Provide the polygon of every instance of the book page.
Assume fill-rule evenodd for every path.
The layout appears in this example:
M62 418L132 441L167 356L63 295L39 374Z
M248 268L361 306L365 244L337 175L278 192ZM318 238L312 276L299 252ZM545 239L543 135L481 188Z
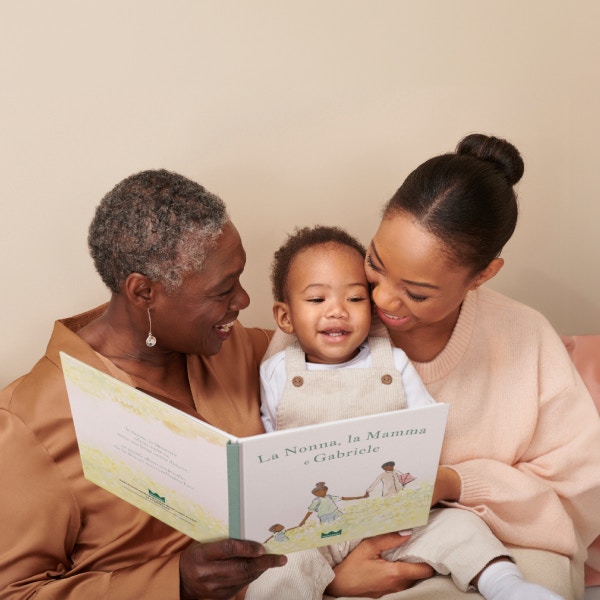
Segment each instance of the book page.
M61 352L61 356L85 477L89 480L200 542L228 538L228 494L226 446L232 437L209 425Z
M243 536L265 542L269 551L281 553L420 526L427 522L449 407L444 403L421 408L396 411L319 425L286 430L241 440L243 483L243 512L241 518Z

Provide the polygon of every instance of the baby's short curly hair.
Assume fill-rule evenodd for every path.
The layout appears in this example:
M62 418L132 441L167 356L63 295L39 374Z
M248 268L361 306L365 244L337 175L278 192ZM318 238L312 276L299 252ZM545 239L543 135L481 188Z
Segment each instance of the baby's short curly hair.
M296 256L301 252L309 248L330 243L335 243L349 247L355 250L364 258L366 253L365 247L359 241L344 230L338 227L317 225L313 227L296 228L283 244L275 253L271 268L271 281L274 300L278 302L285 302L287 279L291 264Z
M103 281L114 294L118 293L121 285L131 273L139 273L163 284L168 292L177 289L186 273L200 270L212 244L222 231L229 219L224 202L199 184L181 175L165 170L148 170L130 176L122 181L104 196L97 209L89 229L88 244L96 269Z

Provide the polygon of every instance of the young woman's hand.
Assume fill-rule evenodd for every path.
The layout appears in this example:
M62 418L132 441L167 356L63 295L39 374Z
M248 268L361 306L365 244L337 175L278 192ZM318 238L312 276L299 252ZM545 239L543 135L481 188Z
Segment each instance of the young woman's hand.
M334 568L335 578L326 590L327 594L338 597L355 596L377 598L389 593L405 590L413 586L417 581L431 577L434 573L432 568L428 564L418 563L389 562L381 557L382 552L399 546L406 542L410 536L401 536L397 533L388 533L363 540L341 563Z

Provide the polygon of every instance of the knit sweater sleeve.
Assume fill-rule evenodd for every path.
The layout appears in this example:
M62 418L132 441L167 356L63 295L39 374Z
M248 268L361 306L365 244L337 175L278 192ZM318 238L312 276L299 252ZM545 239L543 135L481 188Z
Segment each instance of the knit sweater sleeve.
M477 323L468 348L449 376L431 385L440 389L439 395L430 389L435 398L451 402L451 419L441 462L451 467L459 474L462 488L458 504L479 514L503 542L549 550L572 556L580 543L586 547L600 532L600 513L596 508L600 502L600 421L594 405L559 338L543 318L533 311L518 327L504 327L502 311L498 309L494 326L496 335L481 335L481 325ZM518 312L507 310L513 320Z
M459 504L472 509L482 517L502 541L526 547L537 547L569 555L574 555L578 536L585 547L600 533L600 515L596 507L600 501L597 482L600 474L600 444L597 425L598 417L584 402L576 402L577 388L565 390L540 408L539 425L525 453L512 464L492 458L475 458L452 466L460 474L462 487ZM544 433L549 431L558 432L554 436ZM570 404L571 410L562 409ZM585 396L585 390L580 390L580 394Z

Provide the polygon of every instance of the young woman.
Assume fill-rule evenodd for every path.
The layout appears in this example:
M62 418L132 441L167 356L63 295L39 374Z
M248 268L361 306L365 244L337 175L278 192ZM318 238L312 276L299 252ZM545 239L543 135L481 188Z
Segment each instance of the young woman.
M516 227L518 208L514 186L522 177L524 166L516 147L504 140L474 133L461 140L455 152L431 158L413 171L385 207L382 221L367 251L366 271L380 323L378 333L387 336L408 355L432 397L451 406L434 500L477 513L511 550L524 575L567 598L582 598L586 546L600 533L600 455L600 421L595 407L560 339L546 319L534 310L482 286L504 266L500 253ZM361 543L335 570L335 578L326 590L335 597L360 596L376 597L410 586L403 564L382 562L380 552L392 540L375 538ZM398 595L398 599L464 597L448 580L435 576ZM310 573L319 578L319 569L314 564Z

